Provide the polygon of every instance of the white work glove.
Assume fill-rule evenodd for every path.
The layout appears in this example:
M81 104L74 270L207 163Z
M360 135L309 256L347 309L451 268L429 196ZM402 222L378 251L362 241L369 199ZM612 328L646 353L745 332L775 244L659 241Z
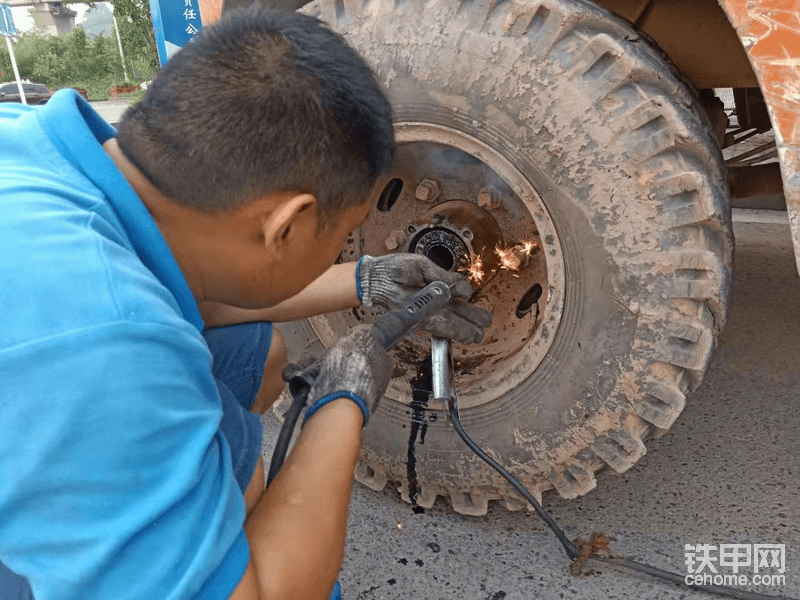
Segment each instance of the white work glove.
M452 298L443 309L423 322L419 327L435 336L445 338L468 344L480 342L483 338L484 330L491 325L491 313L467 302L474 290L462 274L446 271L422 255L411 253L397 253L378 257L365 256L360 259L356 272L358 290L361 301L367 308L375 305L390 309L401 303L407 298L434 281L441 281L452 286Z
M363 417L363 425L367 424L370 416L376 409L388 386L392 373L392 365L389 356L376 337L372 326L362 325L356 327L330 347L319 363L319 372L308 397L309 407L306 414L304 423L320 408L329 402L342 398L348 398L360 407Z

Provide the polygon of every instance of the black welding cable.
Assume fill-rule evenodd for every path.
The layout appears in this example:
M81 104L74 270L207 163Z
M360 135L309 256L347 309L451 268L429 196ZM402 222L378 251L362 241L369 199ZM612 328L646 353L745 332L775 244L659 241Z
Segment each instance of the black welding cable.
M307 397L307 389L304 393L298 394L293 399L289 408L284 415L284 421L274 448L266 483L267 488L271 484L284 462L295 427L297 421L306 403Z
M482 450L468 435L464 430L460 421L456 407L452 403L449 408L449 414L457 433L469 448L478 456L493 468L509 482L532 506L558 538L570 560L575 559L580 553L575 544L567 538L564 532L551 516L522 484L522 483ZM711 585L690 585L686 583L684 576L664 570L626 558L608 558L593 556L589 559L620 566L672 582L690 589L728 597L737 600L793 600L785 596L776 596L756 593L723 586Z
M284 416L284 421L274 448L268 472L266 486L272 482L284 463L297 421L307 402L308 395L319 372L319 363L316 362L305 367L292 363L287 364L282 371L282 377L288 384L288 389L292 397L292 401Z
M573 542L569 540L561 528L526 488L502 466L485 453L465 432L458 416L457 409L451 405L449 409L451 419L458 434L471 450L499 473L531 504L543 520L558 538L565 550L568 557L572 560L578 556L579 551Z
M711 594L722 595L737 600L793 600L785 595L776 596L769 595L717 585L687 585L684 576L629 559L621 557L615 558L609 558L593 556L592 560L620 566L659 578L664 579L693 590L704 591Z

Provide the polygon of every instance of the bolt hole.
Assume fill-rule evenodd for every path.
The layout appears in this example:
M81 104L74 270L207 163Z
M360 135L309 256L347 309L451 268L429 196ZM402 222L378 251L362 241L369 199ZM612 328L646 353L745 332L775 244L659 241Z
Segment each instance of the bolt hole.
M517 318L521 319L531 312L532 307L537 303L541 296L543 291L541 285L537 283L532 286L522 297L516 309L516 314Z
M436 245L430 247L425 254L430 260L443 269L451 271L455 265L455 260L452 252L447 247Z
M397 201L398 200L403 188L403 181L397 177L389 181L381 193L377 203L377 207L380 212L389 212Z

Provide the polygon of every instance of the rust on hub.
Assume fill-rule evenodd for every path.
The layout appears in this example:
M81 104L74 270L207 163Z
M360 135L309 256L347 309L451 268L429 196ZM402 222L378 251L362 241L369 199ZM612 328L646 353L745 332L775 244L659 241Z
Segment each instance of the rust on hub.
M504 243L502 231L497 223L491 215L471 202L463 200L449 200L436 205L414 223L418 234L412 242L411 251L418 251L419 246L414 247L417 240L424 241L425 232L441 231L440 237L452 240L454 248L464 248L454 253L454 263L451 267L439 266L469 275L470 266L479 261L483 268L483 280L487 282L500 266L499 259L492 253L495 247ZM428 255L425 250L419 252Z
M405 185L389 211L373 210L364 225L347 242L342 260L353 261L365 254L377 256L391 252L409 251L423 254L447 270L463 273L474 289L470 302L493 312L493 323L480 344L467 346L454 343L452 350L462 405L466 407L483 405L499 393L500 386L487 384L499 373L510 374L502 385L513 385L513 373L535 368L537 355L545 353L554 328L551 305L559 308L562 277L556 273L554 281L550 281L550 263L557 264L555 236L551 228L541 234L535 218L543 218L543 208L532 209L531 194L521 196L486 163L463 151L437 143L416 142L399 144L394 169L376 186L378 190L395 179ZM396 364L408 367L397 372L386 395L408 405L408 387L416 365L425 357L431 345L427 333L415 332L391 351ZM327 316L325 328L321 324L314 330L333 339L359 322L370 322L381 313L363 307L358 310ZM524 361L520 353L532 357Z

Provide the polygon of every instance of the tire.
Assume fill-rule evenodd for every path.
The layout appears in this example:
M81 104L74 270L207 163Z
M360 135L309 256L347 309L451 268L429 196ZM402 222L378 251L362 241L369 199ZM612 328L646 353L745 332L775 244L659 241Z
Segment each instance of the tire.
M537 191L557 230L561 246L544 250L563 253L565 289L561 319L552 330L548 353L523 382L488 404L460 410L465 430L493 456L499 459L537 495L553 487L563 498L575 498L595 488L595 472L606 467L624 473L646 453L643 439L668 430L684 408L685 397L701 383L726 316L733 248L726 177L719 147L693 95L657 49L611 13L580 0L538 0L522 2L435 0L318 0L305 8L339 31L371 64L393 103L396 122L425 123L468 133L514 165ZM409 437L409 406L386 397L366 431L356 479L375 489L396 481L404 498L430 507L438 496L447 497L456 511L472 515L485 514L489 500L503 499L511 510L526 505L503 480L469 452L442 419L428 423L425 443ZM318 343L319 324L303 322L284 329L290 348L301 349Z

